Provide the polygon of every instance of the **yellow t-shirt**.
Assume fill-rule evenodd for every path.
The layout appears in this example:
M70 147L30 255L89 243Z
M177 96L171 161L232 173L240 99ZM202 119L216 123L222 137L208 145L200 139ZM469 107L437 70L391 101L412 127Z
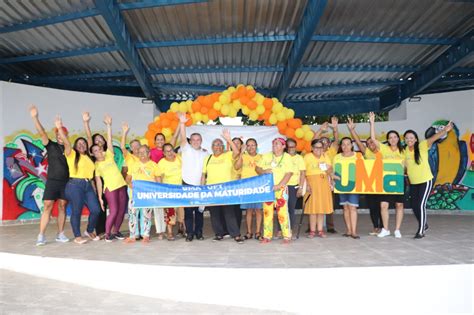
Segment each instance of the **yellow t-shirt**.
M125 163L125 164L129 169L133 164L134 163L139 161L139 158L131 153L127 153L124 159Z
M324 154L328 156L331 161L332 161L337 154L337 150L333 147L332 146L327 149L327 150Z
M180 156L176 156L175 161L169 161L165 159L167 158L162 158L158 163L158 172L162 178L162 182L167 184L182 185L182 165Z
M274 157L273 152L268 152L270 153L263 154L261 159L257 162L257 166L263 169L272 169L274 184L278 185L284 177L286 173L293 173L294 171L293 163L289 154L285 153L281 156L277 157Z
M353 160L355 161L357 157L357 155L358 153L361 157L362 155L363 154L354 152L355 153L351 156L349 156L347 157L342 155L342 153L337 154L335 157L334 157L332 166L333 165L337 162L340 161L348 160L349 161Z
M294 168L293 174L288 183L289 186L297 186L299 183L300 176L300 172L306 170L306 168L304 160L302 156L298 154L297 154L293 156L290 155Z
M207 174L206 184L210 185L213 184L217 184L232 181L232 176L233 162L232 151L228 151L223 153L217 157L213 155L211 155L204 160L203 171L204 174Z
M376 153L375 153L368 148L367 147L364 155L364 158L368 160L372 160L376 158ZM376 152L378 153L381 151Z
M102 177L104 182L104 192L106 188L110 191L113 191L121 187L126 186L126 183L123 177L114 160L114 155L113 151L106 150L105 155L105 161L96 161L95 166L95 176Z
M404 153L399 151L398 148L396 151L392 151L391 147L385 144L381 143L379 145L379 153L380 151L384 159L404 160Z
M232 180L237 180L241 178L242 170L242 168L238 170L237 171L233 165L232 170ZM235 161L237 160L233 160L233 164Z
M131 176L133 181L134 180L139 180L155 182L155 177L160 176L159 172L158 171L158 166L154 161L150 160L145 163L143 163L139 160L132 164L132 166L129 166L127 174Z
M259 154L252 156L246 153L242 156L242 160L241 177L242 179L247 178L253 177L258 175L255 170L255 168L258 162L261 158L261 155Z
M426 140L419 142L420 160L420 164L416 164L414 156L414 151L410 151L407 147L404 152L405 154L407 173L411 184L419 184L424 183L432 179L433 177L429 164L428 157L428 144Z
M315 154L309 153L304 156L304 160L306 168L306 176L325 174L327 169L332 165L332 162L328 156L323 154L320 158L318 158L314 155ZM324 163L326 166L326 171L321 169L322 166L324 169Z
M74 164L76 153L72 148L70 154L66 156L66 158L69 170L69 174L70 178L92 179L94 175L94 170L95 168L94 163L89 156L85 155L81 155L78 162L77 168L75 168Z

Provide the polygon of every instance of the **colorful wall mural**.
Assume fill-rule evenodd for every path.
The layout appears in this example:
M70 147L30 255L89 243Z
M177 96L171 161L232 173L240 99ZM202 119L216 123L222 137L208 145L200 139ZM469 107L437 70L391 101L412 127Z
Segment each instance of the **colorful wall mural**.
M3 220L22 220L39 219L43 210L43 203L42 199L45 186L48 164L48 158L44 147L40 139L36 139L34 135L27 131L21 131L13 139L5 141L5 146L3 149L3 164L4 168L3 173ZM121 168L123 164L123 156L118 143L114 141L114 150L116 163ZM57 207L55 206L53 210L53 216L57 216Z

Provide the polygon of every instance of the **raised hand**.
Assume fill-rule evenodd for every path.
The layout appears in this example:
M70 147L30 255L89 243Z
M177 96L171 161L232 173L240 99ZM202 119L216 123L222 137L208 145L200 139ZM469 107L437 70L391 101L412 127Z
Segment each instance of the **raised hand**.
M348 117L347 120L347 126L350 130L354 130L355 129L355 125L352 119L353 118Z
M227 129L223 129L222 132L222 136L227 142L231 142L231 138L230 131Z
M112 125L112 119L110 115L106 114L104 117L104 123L108 126Z
M38 116L38 111L36 106L35 105L31 105L29 108L30 114L32 118L37 118Z
M334 116L332 117L331 118L331 128L336 129L338 126L338 118Z
M61 115L57 115L55 119L55 125L58 130L59 130L63 127L62 120L60 116Z
M320 129L321 131L326 132L328 130L329 124L328 122L324 122L321 126Z
M128 133L130 129L128 124L127 122L123 122L122 125L122 129L123 133Z
M369 121L372 125L373 124L375 123L375 113L373 112L369 112Z
M185 124L189 119L186 115L185 113L180 113L182 112L178 113L178 118L180 122L180 123Z
M88 123L91 119L89 112L83 112L82 115L83 122L87 122Z

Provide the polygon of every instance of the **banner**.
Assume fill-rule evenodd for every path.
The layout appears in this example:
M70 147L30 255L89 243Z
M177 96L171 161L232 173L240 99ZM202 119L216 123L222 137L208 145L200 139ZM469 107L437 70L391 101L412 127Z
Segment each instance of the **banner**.
M341 194L404 194L404 167L401 161L397 160L392 160L377 158L373 160L365 160L358 154L356 160L350 161L338 161L333 164L335 174L341 179L335 181L334 192Z
M191 207L203 205L224 205L254 203L273 201L275 197L273 190L273 174L265 174L260 176L219 184L200 186L186 186L165 184L145 181L133 181L133 193L132 195L133 207L140 208L147 208L158 207L162 208L173 207Z

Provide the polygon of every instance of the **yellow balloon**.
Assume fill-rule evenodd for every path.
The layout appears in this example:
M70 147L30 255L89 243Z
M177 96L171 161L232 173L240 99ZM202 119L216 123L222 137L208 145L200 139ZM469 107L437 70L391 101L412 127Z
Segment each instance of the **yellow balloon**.
M302 128L297 128L295 131L295 136L300 139L304 137L305 134Z
M230 111L230 106L228 105L223 105L221 109L221 113L226 116L228 116Z
M181 102L179 105L179 112L186 113L188 108L188 107L186 102Z
M209 122L209 118L207 114L203 114L200 116L202 116L201 118L203 122L203 123L207 124Z
M254 90L254 87L251 85L247 85L246 88L248 90Z
M272 100L274 104L279 103L279 102L278 98L274 97L273 96Z
M160 119L159 115L158 115L154 117L154 122L158 121Z
M145 138L140 138L139 141L141 145L148 145L148 140Z
M279 113L283 110L283 106L280 102L276 102L276 104L275 102L272 108L273 113Z
M216 102L213 104L213 108L216 110L221 110L222 106L222 103L218 102Z
M236 87L236 89L241 88L239 87L244 87L244 85L242 84L238 84Z
M169 128L163 128L161 132L162 132L165 137L166 138L167 138L171 137L172 133L171 129Z
M240 110L242 107L242 105L239 100L235 100L232 102L232 106L237 110Z
M276 116L278 121L282 121L286 120L285 114L281 111L277 113Z
M309 130L310 131L305 131L304 136L304 140L306 141L310 141L312 140L314 135L313 131Z
M220 97L219 98L219 102L223 104L229 104L230 102L230 96L227 94L222 93Z
M236 91L236 88L232 86L230 87L226 90L230 93L232 93Z
M257 93L255 97L252 99L255 100L258 105L263 105L263 102L265 98L262 94L258 93Z
M196 119L193 119L197 122L202 120L202 114L200 112L196 112L195 114L194 112L194 118Z
M232 118L235 118L237 116L238 110L232 107L231 106L230 111L228 116Z
M173 102L172 104L171 102L170 109L173 112L177 112L179 109L179 104L177 102Z
M294 111L293 109L285 108L285 115L287 119L291 119L294 118Z
M257 112L255 111L251 111L249 114L249 119L253 121L254 121L258 120L258 116L259 116Z
M245 106L242 106L241 111L242 109L242 113L247 116L250 112L249 108Z
M311 129L309 125L303 125L302 128L305 132L306 134L307 131L311 131Z
M278 121L276 114L272 113L269 118L269 122L273 125L275 125Z
M258 115L260 115L264 113L265 111L265 107L262 105L258 105L255 111L256 111Z

